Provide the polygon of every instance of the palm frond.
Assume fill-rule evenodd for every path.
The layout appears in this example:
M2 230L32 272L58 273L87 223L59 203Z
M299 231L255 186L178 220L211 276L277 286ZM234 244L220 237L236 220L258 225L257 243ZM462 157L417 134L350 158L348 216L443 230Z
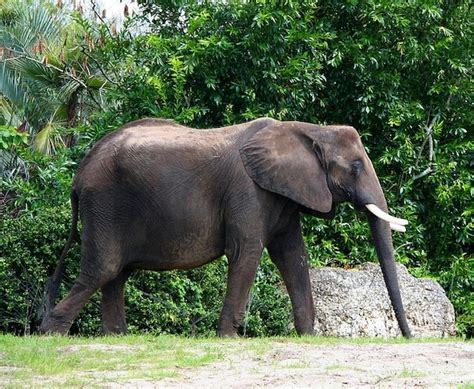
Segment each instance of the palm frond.
M25 93L26 88L22 83L21 76L14 70L9 67L5 61L0 61L0 94L4 96L16 105L23 105L26 100Z
M14 50L18 52L24 52L25 47L22 43L22 39L18 36L17 31L16 25L15 27L5 26L0 26L0 45L4 48L9 48Z
M44 40L45 45L54 45L58 43L60 36L61 26L56 15L51 12L51 10L44 6L31 6L21 13L21 18L18 24L18 28L22 30L20 35L22 38L21 40L25 48L33 48L39 39Z
M28 7L29 12L24 14L25 18L27 18L27 22L29 23L31 29L37 37L40 36L48 41L54 41L58 39L59 23L60 25L57 15L47 8L48 7Z
M64 145L62 138L57 130L61 127L60 123L54 121L54 118L50 118L52 119L36 134L33 144L33 146L36 150L45 154L51 154L55 152L56 147L60 144Z
M28 93L29 103L24 108L26 117L31 125L31 133L33 134L43 129L49 121L58 122L57 127L60 127L66 122L62 114L61 115L63 102L58 98L56 88L46 86L42 83L31 79L28 83L29 88L29 95Z
M106 81L95 76L89 67L80 48L79 34L74 33L75 29L74 25L79 26L68 12L64 12L55 7L49 0L18 0L18 7L13 21L0 20L0 48L5 49L0 51L0 94L7 98L30 124L30 132L36 135L32 146L38 150L48 153L54 152L55 146L63 141L59 133L61 128L73 124L76 118L69 118L68 114L77 116L76 111L67 110L71 97L77 93L73 101L85 105L82 99L77 99L81 92L99 90L104 87ZM88 94L87 99L95 100L93 94ZM83 106L77 112L84 112ZM59 124L67 118L64 125Z
M26 2L19 2L20 8L17 13L18 17L14 24L0 25L0 46L14 49L16 52L32 54L37 53L42 54L42 50L50 50L54 51L54 48L61 44L61 32L66 22L59 11L54 8L48 7L44 4L29 4Z
M54 68L42 63L34 58L29 57L25 56L19 56L12 58L8 59L8 67L14 70L23 76L29 79L38 81L47 85L53 86L57 86L60 81L60 72Z
M66 82L62 85L62 86L58 92L58 98L62 101L67 101L73 92L74 92L79 88L82 86L76 81L74 80L70 80Z
M7 98L3 96L0 96L0 118L1 124L11 125L18 126L22 120L18 114L17 110Z

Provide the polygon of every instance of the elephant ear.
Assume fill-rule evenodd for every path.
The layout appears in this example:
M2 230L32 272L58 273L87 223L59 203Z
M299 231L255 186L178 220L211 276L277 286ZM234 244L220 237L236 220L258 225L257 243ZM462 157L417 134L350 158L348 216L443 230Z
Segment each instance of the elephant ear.
M241 158L247 172L257 185L264 189L284 196L308 208L324 213L330 212L332 205L332 196L327 183L326 174L313 147L313 140L302 131L292 125L282 123L266 127L259 131L244 144L240 150Z

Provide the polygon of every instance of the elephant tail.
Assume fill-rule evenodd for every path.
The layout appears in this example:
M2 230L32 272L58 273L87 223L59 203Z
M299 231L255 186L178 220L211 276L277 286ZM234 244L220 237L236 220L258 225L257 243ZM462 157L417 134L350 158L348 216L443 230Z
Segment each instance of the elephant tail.
M77 236L78 209L79 201L78 194L73 189L71 193L72 222L68 239L64 247L53 275L49 278L46 284L41 311L38 316L42 318L43 324L48 320L49 315L55 305L55 302L58 296L60 284L64 274L65 268L65 259L70 247L75 240Z

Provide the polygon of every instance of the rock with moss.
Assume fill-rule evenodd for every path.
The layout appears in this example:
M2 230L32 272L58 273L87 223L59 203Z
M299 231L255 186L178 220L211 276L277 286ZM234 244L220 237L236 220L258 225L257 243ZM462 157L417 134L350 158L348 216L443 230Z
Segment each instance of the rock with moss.
M400 336L400 331L387 292L379 264L368 263L358 270L347 270L331 268L319 268L311 269L310 273L316 314L315 323L315 333L323 336L354 337L372 336L389 337ZM400 287L408 321L415 337L443 337L455 334L455 319L453 306L440 285L435 281L428 279L418 279L409 274L407 270L403 265L397 264L397 270Z

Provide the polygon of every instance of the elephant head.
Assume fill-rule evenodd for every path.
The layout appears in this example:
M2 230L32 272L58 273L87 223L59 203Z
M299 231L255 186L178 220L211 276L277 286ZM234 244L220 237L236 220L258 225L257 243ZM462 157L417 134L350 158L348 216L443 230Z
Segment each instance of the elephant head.
M261 188L284 196L301 205L303 209L318 216L331 215L336 204L348 200L359 210L363 210L367 213L373 239L393 308L402 333L406 338L411 336L401 299L395 266L391 230L403 231L407 221L389 215L386 200L371 161L367 155L357 132L354 128L346 126L320 126L299 122L287 122L274 124L259 131L250 138L239 151L248 174Z

